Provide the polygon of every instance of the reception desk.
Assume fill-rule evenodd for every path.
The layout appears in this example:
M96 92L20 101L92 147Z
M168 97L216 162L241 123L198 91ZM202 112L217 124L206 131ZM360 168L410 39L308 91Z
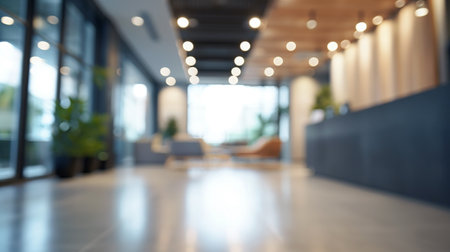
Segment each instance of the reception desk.
M317 174L376 188L440 204L450 205L450 84L428 91L368 109L329 119L317 124L307 126L307 138L306 142L307 164Z

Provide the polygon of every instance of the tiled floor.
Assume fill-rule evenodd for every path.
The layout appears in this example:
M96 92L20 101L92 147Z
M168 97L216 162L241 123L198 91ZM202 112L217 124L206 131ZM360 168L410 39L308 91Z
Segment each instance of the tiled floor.
M22 185L0 187L0 251L55 251L59 252L102 251L162 251L185 252L196 251L219 252L223 251L236 252L253 251L257 252L286 251L408 251L450 251L450 210L399 197L322 178L311 176L307 170L298 166L274 164L224 165L194 165L189 169L165 169L158 167L125 168L64 181L45 179L29 182Z

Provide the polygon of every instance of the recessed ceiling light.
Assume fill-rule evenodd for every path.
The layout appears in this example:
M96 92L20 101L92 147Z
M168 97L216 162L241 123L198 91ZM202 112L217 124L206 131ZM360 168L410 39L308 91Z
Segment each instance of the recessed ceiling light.
M265 68L264 72L265 76L270 77L274 75L274 69L272 67L269 67Z
M14 23L14 19L8 16L4 16L1 18L1 22L5 25L13 25Z
M185 60L186 64L189 66L194 66L196 63L196 59L192 56L188 56Z
M288 51L294 51L296 48L296 43L292 41L289 41L288 43L287 41L286 48Z
M194 85L198 84L200 79L199 78L199 77L194 75L189 78L190 83Z
M235 56L234 62L237 66L241 66L245 63L245 59L241 56L237 56L236 58Z
M254 29L256 29L260 27L261 25L261 20L257 17L252 17L249 21L249 26Z
M312 30L316 28L318 23L317 22L315 19L311 19L307 21L306 25L307 29Z
M185 17L180 17L177 19L177 23L180 28L187 28L189 25L189 20Z
M166 80L166 84L170 86L172 86L176 84L176 79L173 77L167 77Z
M30 63L33 64L38 64L43 63L46 61L40 57L36 56L34 56L30 58Z
M61 74L66 76L69 75L71 70L70 67L66 66L63 66L60 68L60 72Z
M240 49L245 52L246 51L250 50L251 46L251 44L247 41L242 41L240 44Z
M228 80L229 84L234 85L238 83L238 78L235 76L230 76Z
M139 27L140 25L141 27L144 23L144 19L142 17L138 16L133 16L131 19L132 24Z
M195 67L189 67L188 72L189 75L194 76L198 74L198 69Z
M189 41L185 41L183 44L183 48L185 51L189 51L188 52L193 50L194 49L194 45L193 43Z
M281 66L283 63L284 62L282 57L278 56L274 58L273 61L274 65L279 66Z
M419 0L416 2L416 6L415 15L417 17L422 17L426 16L429 12L428 8L426 6L425 1L421 0Z
M167 67L163 67L160 69L160 73L162 76L166 76L165 77L170 75L171 72L169 68Z
M340 46L344 49L348 48L348 46L352 43L348 40L343 40L340 42Z
M375 16L372 20L372 23L375 25L380 25L383 21L383 17L379 15Z
M396 0L395 3L395 7L400 8L404 7L406 3L405 0Z
M51 15L47 17L48 24L49 23L53 25L55 25L59 23L59 18L53 15Z
M44 41L40 41L37 43L37 47L40 49L45 51L50 49L50 44L48 42Z
M353 31L355 32L353 34L354 38L359 39L361 37L362 33L357 31Z
M239 76L241 73L241 71L239 67L233 67L231 71L231 74L234 76Z
M367 28L367 24L364 22L360 22L356 24L355 27L358 32L364 32Z
M327 49L330 51L336 51L338 48L338 46L337 42L333 41L329 42L327 45Z
M316 57L311 57L310 59L309 57L308 64L312 67L316 67L319 63L319 59Z

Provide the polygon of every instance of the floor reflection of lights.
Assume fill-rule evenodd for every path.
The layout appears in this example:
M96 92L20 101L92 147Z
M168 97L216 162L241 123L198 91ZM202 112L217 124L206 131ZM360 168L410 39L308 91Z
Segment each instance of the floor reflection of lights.
M193 170L189 171L189 176L193 179L188 186L186 193L186 224L189 231L186 237L187 251L195 251L196 242L208 243L211 246L221 246L225 243L231 252L245 251L242 245L254 240L263 234L259 231L266 228L263 226L272 217L270 209L265 209L264 201L272 196L265 189L264 180L252 171L245 170L220 169L212 171ZM262 216L267 221L261 222Z

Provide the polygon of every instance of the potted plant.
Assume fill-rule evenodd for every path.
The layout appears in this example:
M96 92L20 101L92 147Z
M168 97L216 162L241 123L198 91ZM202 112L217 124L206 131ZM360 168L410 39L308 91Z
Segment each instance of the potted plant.
M163 137L166 141L166 139L171 139L175 136L178 131L178 127L175 118L170 118L168 122L167 121L167 125L163 132Z
M80 120L79 124L80 132L81 132L82 150L84 161L84 165L82 171L84 173L90 173L96 170L99 166L99 160L100 162L99 154L105 151L106 148L105 139L107 132L106 121L107 123L107 116L99 114L94 114L87 120Z
M313 123L319 122L324 120L325 118L329 118L333 117L337 110L336 105L333 100L331 90L329 85L324 85L326 86L322 86L316 96L315 103L312 109L310 120Z
M80 123L80 119L84 112L84 103L81 99L69 98L68 103L57 102L55 106L55 120L53 134L53 139L54 169L56 175L62 178L74 177L82 168L83 146L81 135Z

